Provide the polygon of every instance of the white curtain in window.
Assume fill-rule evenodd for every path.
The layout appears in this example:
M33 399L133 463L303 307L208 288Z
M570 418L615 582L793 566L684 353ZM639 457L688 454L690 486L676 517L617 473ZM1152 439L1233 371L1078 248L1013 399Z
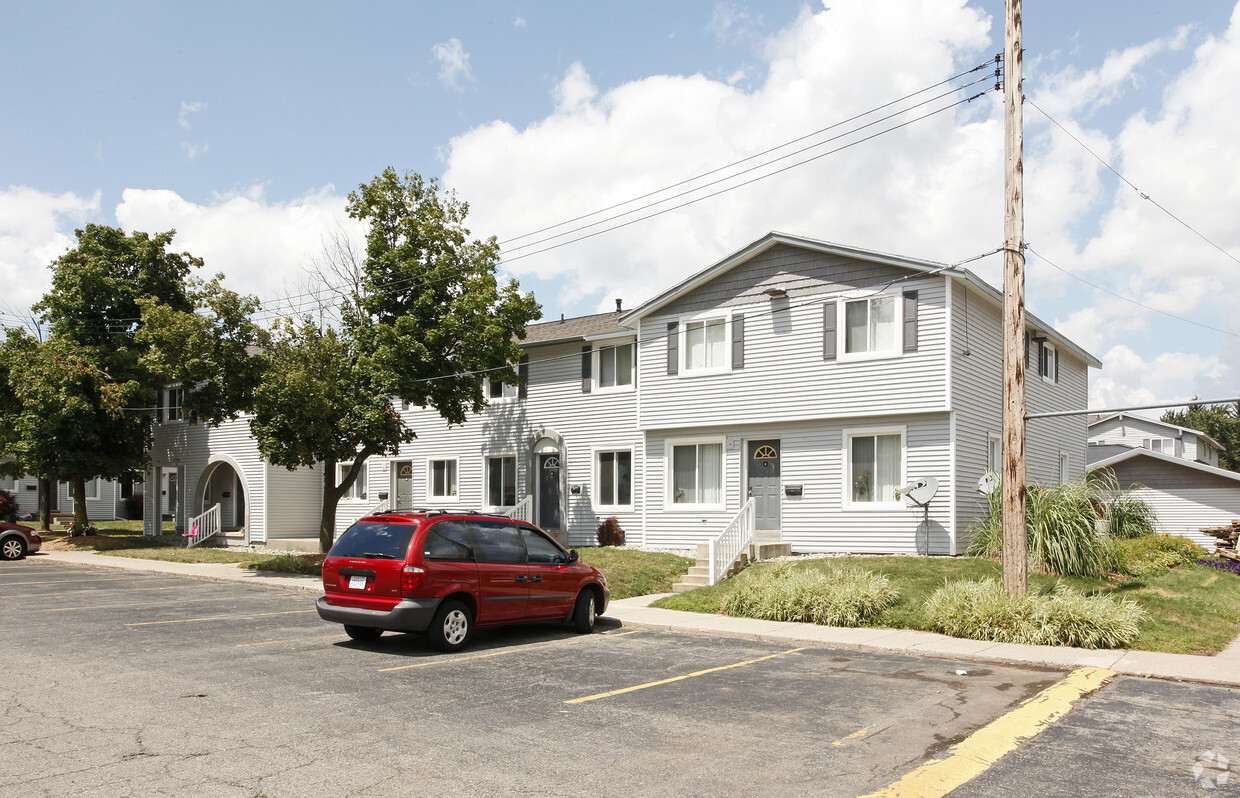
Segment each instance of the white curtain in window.
M888 296L871 299L870 328L870 351L890 351L895 349L896 336L895 297Z
M902 478L901 469L901 436L897 434L876 436L876 473L874 501L885 502L895 501L895 490L901 487Z
M615 369L615 385L632 385L633 348L633 344L626 344L616 348L615 353L615 358L616 362Z
M699 462L698 467L700 494L699 502L706 504L722 504L722 444L703 444L698 447Z

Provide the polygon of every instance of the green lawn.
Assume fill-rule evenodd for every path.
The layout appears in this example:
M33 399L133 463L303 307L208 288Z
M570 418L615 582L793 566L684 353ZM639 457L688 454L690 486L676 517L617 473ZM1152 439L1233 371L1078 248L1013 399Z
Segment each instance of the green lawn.
M612 600L648 594L669 592L673 583L678 581L695 562L691 559L672 554L611 547L598 547L578 549L581 560L599 569L606 576Z
M1049 592L1059 581L1086 594L1103 593L1134 600L1150 615L1133 645L1133 649L1188 654L1214 654L1240 635L1240 576L1194 564L1140 578L1117 581L1083 578L1064 578L1035 574L1029 576L1030 590ZM896 605L870 619L869 626L930 630L922 608L929 595L948 580L1002 579L1001 566L996 562L974 558L873 557L847 558L847 564L888 576L901 593ZM732 590L733 582L726 580L717 585L667 597L653 604L664 608L718 614L723 599ZM814 569L838 560L804 560L795 567ZM766 568L768 564L756 564L753 568Z

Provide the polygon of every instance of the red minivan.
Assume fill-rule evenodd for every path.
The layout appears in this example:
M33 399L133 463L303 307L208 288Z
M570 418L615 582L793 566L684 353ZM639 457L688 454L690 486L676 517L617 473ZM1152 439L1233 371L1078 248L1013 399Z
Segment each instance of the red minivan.
M507 517L443 510L401 510L362 518L345 531L332 547L321 569L325 593L315 604L321 619L343 624L345 633L357 640L374 640L385 631L426 632L430 643L441 651L457 651L467 644L475 626L558 620L570 621L578 632L589 632L611 596L604 575L534 525Z

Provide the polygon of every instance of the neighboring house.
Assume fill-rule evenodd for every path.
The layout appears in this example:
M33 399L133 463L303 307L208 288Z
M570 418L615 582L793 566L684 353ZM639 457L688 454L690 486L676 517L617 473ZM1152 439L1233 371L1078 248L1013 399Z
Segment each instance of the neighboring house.
M86 482L87 519L94 521L126 519L125 498L134 493L142 493L142 482L124 482L97 478ZM9 477L0 476L0 488L11 492L17 500L19 507L19 515L29 515L38 512L38 479L28 475L16 479ZM71 485L67 482L53 482L52 500L52 513L69 513L73 511L73 501L71 497Z
M1218 455L1223 446L1205 433L1160 421L1122 414L1116 414L1090 419L1088 456L1090 471L1111 470L1123 490L1131 489L1137 497L1149 503L1157 513L1160 531L1185 537L1212 548L1217 539L1200 533L1200 529L1228 525L1240 516L1240 474L1218 467Z
M631 544L684 548L716 537L752 496L762 537L805 551L961 553L971 524L985 509L976 485L987 470L998 468L1001 424L1001 293L963 269L772 232L632 310L529 325L516 386L488 382L489 407L462 426L451 427L430 409L397 408L418 437L397 456L370 458L365 475L337 513L340 529L384 500L399 505L521 511L571 545L592 545L599 522L616 515ZM292 472L261 462L244 418L213 429L165 416L179 399L166 393L156 429L151 482L174 470L181 488L180 521L217 501L253 541L314 535L322 476L315 468ZM1089 368L1101 363L1031 315L1026 326L1027 405L1030 413L1084 409ZM1029 480L1046 484L1079 477L1085 470L1086 422L1084 415L1030 422L1026 456ZM917 478L935 477L940 486L927 511L907 506L896 492Z

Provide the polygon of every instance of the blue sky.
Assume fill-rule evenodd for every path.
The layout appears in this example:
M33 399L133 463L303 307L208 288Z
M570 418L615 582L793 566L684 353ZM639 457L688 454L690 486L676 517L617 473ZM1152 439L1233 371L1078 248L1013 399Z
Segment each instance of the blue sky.
M90 221L148 230L178 229L177 245L205 257L234 287L272 301L308 280L303 270L337 228L357 234L341 216L345 194L389 165L441 177L471 203L473 231L506 240L714 168L886 102L988 59L1002 49L1002 3L952 0L842 0L830 3L766 2L525 3L147 2L4 4L0 49L5 111L0 122L0 322L12 325L47 286L46 265L72 243L72 229ZM1094 406L1240 393L1240 365L1231 310L1240 298L1240 198L1232 185L1240 164L1231 133L1240 121L1240 19L1232 2L1097 2L1025 3L1026 93L1042 108L1227 255L1161 214L1027 105L1027 233L1034 251L1070 273L1142 303L1225 331L1208 330L1114 299L1032 256L1028 304L1105 361L1091 377ZM944 262L957 262L996 248L1002 240L1000 96L994 95L761 182L596 238L505 263L507 270L536 292L548 317L606 310L620 296L629 307L772 229ZM998 285L1000 260L994 255L968 266Z

